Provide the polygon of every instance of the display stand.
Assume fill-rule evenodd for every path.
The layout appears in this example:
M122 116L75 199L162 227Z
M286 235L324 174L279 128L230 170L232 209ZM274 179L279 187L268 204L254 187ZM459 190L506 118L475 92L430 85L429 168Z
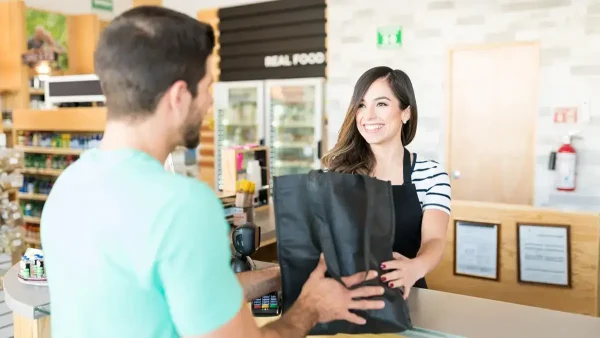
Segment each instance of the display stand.
M49 193L49 188L45 182L51 182L63 172L66 163L59 164L65 159L74 160L86 149L82 147L71 147L70 143L48 145L27 140L27 135L34 137L39 133L65 135L80 137L86 136L85 141L92 134L99 134L103 132L106 121L106 108L64 108L53 110L15 110L13 114L13 142L17 148L24 152L29 165L22 172L30 181L25 182L24 192L18 193L18 198L27 211L27 205L31 206L31 215L24 215L27 232L25 239L26 244L32 247L39 247L41 243L38 236L40 223L39 212ZM39 165L40 161L28 161L32 157L37 158L45 158L47 162L43 165ZM34 184L33 190L28 184ZM36 182L42 182L39 186Z
M261 168L261 179L262 183L260 187L257 187L258 191L258 200L256 206L268 205L270 196L268 183L269 177L269 151L268 147L253 147L249 148L238 149L232 148L224 150L222 156L222 169L223 191L235 191L237 181L246 178L246 173L248 160L258 160Z

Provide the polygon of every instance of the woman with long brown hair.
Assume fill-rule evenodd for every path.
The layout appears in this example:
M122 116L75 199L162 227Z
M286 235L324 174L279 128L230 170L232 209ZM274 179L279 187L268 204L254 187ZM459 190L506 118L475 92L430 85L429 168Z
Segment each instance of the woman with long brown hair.
M411 287L427 288L424 276L438 265L443 255L447 228L450 213L451 190L448 175L437 162L423 159L405 148L414 139L417 129L418 110L412 82L405 72L387 67L375 67L364 73L356 83L350 105L340 131L337 144L322 159L323 167L330 171L356 174L369 175L381 180L392 181L396 220L396 228L394 244L394 261L382 262L381 267L388 272L381 276L382 281L387 282L389 287L404 288L404 298L408 297Z

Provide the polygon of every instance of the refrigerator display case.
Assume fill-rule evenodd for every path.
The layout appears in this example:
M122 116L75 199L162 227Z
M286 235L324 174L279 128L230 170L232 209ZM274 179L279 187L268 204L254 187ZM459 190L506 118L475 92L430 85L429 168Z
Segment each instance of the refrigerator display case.
M311 170L320 168L321 144L324 126L323 102L324 92L324 80L320 78L310 78L308 79L273 80L267 80L265 85L267 114L267 142L270 152L270 169L271 177L285 175L307 173Z
M213 89L215 113L215 175L215 180L218 190L223 190L222 154L224 149L251 144L264 144L265 140L264 119L264 81L245 81L241 82L221 82L215 83Z

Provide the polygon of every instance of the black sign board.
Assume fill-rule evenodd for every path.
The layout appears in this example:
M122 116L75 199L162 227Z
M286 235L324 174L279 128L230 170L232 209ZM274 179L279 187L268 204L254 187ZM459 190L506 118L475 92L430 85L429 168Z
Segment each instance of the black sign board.
M280 0L276 1L219 9L220 51L220 81L234 81L293 78L325 77L326 61L326 0Z

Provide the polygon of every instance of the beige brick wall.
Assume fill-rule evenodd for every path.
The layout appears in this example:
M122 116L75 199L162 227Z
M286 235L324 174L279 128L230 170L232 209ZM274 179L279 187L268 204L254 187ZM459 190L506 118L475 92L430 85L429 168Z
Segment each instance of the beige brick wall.
M448 50L456 45L539 40L541 45L540 95L537 144L536 193L535 204L600 211L600 5L600 0L464 0L444 1L422 0L328 0L328 47L329 51L327 101L329 147L334 143L350 97L353 85L362 72L373 66L384 65L405 70L413 80L419 105L419 131L411 149L429 158L444 162L446 135ZM560 145L561 137L573 128L552 123L552 114L555 107L563 105L578 105L585 101L590 102L591 123L576 126L584 139L576 144L580 157L578 190L574 193L562 194L552 190L552 172L547 170L548 153ZM403 47L395 50L379 50L376 45L376 27L400 24L403 28Z

